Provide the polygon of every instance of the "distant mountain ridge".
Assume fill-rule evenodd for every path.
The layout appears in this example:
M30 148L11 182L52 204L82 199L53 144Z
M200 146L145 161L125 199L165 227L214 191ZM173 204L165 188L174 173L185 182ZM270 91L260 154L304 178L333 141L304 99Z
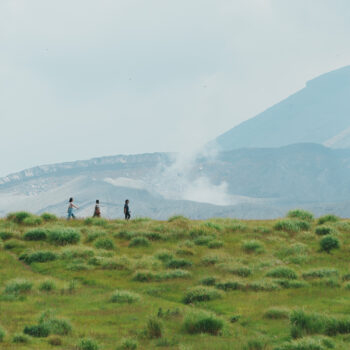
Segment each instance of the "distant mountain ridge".
M240 124L217 138L216 142L220 150L229 150L243 148L280 147L297 143L318 143L334 148L350 148L350 65L320 76L308 82L305 88L296 93L254 117Z

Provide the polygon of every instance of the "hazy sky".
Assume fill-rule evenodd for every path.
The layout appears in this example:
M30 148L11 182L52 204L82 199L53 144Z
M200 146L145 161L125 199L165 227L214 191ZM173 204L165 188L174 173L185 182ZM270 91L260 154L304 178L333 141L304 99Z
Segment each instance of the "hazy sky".
M117 154L192 150L302 88L307 80L333 69L350 64L350 1L346 0L0 0L0 115L1 121L0 150L1 159L0 176L35 165Z

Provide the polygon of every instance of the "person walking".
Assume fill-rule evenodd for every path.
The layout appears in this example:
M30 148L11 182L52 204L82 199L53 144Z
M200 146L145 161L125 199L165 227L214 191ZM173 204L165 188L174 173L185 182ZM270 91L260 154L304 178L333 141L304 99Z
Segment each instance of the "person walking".
M129 220L131 216L130 214L129 205L129 201L128 198L125 202L124 208L125 220Z
M76 218L73 212L73 208L78 209L78 207L77 206L73 204L73 199L72 196L69 200L68 215L67 220L70 220L71 216L74 220Z
M100 205L99 200L96 200L96 201L93 217L96 218L94 217L100 218L101 216Z

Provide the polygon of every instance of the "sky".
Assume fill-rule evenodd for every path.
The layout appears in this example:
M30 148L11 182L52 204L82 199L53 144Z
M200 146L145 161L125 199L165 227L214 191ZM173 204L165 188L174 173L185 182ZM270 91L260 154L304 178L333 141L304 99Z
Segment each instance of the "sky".
M350 1L345 0L46 0L0 0L0 176L38 165L110 155L156 152L192 152L243 121L250 118L305 86L307 81L321 74L350 64Z

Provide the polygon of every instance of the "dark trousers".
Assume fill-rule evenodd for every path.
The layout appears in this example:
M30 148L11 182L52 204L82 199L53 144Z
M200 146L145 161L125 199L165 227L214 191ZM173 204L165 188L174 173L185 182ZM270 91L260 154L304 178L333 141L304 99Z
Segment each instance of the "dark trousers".
M129 212L126 212L125 215L125 220L129 220L131 216Z

